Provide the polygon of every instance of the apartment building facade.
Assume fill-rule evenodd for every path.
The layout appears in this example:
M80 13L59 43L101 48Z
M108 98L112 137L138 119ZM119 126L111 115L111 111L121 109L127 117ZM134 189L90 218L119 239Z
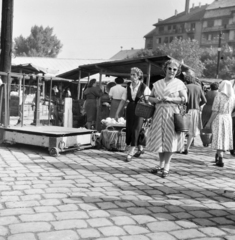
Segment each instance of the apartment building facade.
M235 0L215 0L212 4L208 5L201 5L195 6L193 5L190 9L190 0L186 0L185 5L185 11L178 14L176 10L175 15L165 20L158 19L158 23L154 24L155 28L150 32L144 36L145 38L145 49L150 49L154 50L159 44L170 43L174 38L187 39L194 39L198 41L201 47L218 47L218 36L222 30L222 44L228 43L232 47L235 49Z

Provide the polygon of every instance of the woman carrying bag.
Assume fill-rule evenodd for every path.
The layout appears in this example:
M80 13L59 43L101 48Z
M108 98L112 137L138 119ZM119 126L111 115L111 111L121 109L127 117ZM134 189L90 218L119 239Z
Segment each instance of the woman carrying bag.
M224 166L223 159L223 153L228 150L233 150L232 122L232 118L231 114L234 110L235 104L234 89L233 91L232 85L230 81L224 80L219 87L219 91L216 96L213 103L212 110L212 114L206 126L206 128L212 129L212 148L216 150L215 162L217 166L222 167Z
M126 143L128 147L130 144L130 148L127 155L126 160L128 162L132 160L133 156L138 157L143 153L143 146L141 145L138 146L138 141L140 130L142 129L143 121L144 119L135 115L135 110L137 103L140 99L141 97L145 96L149 96L151 92L149 88L142 82L143 78L143 73L139 68L135 67L131 69L130 77L132 82L128 84L126 89L122 96L122 99L118 107L115 118L117 120L127 100L129 102L128 103L126 111ZM138 150L135 154L135 148L138 147Z
M146 149L150 151L155 153L159 153L160 165L149 171L154 174L162 171L162 178L166 177L169 173L170 166L170 162L174 152L180 152L184 150L184 145L185 133L177 133L175 130L174 118L174 114L179 112L178 104L185 103L187 102L187 90L185 84L180 80L174 77L180 73L180 65L177 61L173 60L168 60L165 64L163 69L166 75L164 79L158 81L153 84L153 89L148 101L155 104L155 111L149 131L147 139L147 145Z

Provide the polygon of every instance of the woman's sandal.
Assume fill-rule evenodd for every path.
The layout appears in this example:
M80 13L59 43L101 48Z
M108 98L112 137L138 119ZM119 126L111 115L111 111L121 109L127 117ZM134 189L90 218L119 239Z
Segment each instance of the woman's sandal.
M162 178L166 178L169 174L169 171L165 170L163 170L162 174Z
M141 154L144 154L144 151L142 150L138 150L134 155L134 157L140 157Z
M157 172L161 172L165 169L163 167L162 169L159 165L158 167L156 167L150 170L150 173L155 174L159 173Z

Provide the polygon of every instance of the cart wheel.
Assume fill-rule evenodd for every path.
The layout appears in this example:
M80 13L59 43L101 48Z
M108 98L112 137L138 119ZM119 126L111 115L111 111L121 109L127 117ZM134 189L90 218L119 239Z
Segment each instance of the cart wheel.
M60 155L59 153L59 149L54 147L55 148L50 148L49 151L50 156L52 156L56 157Z
M208 147L210 145L206 144L203 144L204 147Z

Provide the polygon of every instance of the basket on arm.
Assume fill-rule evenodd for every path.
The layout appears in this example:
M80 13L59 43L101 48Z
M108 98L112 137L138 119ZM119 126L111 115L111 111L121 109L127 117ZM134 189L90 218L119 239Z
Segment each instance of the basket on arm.
M135 115L139 117L141 117L145 119L148 119L152 117L154 113L155 109L156 108L152 105L148 103L149 102L145 100L144 96L143 95L137 103L135 110Z

